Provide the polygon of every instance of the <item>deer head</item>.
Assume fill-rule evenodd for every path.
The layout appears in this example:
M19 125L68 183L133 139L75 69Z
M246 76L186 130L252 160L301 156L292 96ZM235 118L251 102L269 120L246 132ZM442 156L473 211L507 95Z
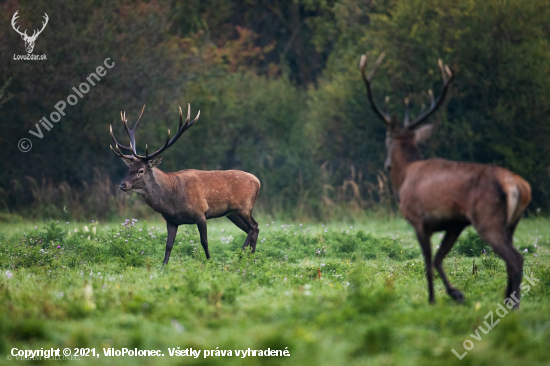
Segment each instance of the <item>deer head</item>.
M179 107L179 113L180 119L178 131L172 139L170 139L170 130L168 130L168 135L165 143L162 148L149 155L147 144L145 156L138 155L136 149L135 133L142 117L145 105L133 129L129 129L125 112L121 112L121 117L123 125L130 139L130 146L121 145L115 138L112 129L112 125L110 125L110 133L112 141L116 145L114 150L110 144L111 151L116 155L122 158L123 162L130 168L127 176L120 185L120 189L125 192L132 190L141 193L151 179L152 170L161 163L162 156L160 154L176 142L179 137L197 121L200 115L200 110L195 119L190 122L190 106L188 103L188 114L184 124L183 120L181 107ZM125 155L119 149L130 151L132 155Z
M385 168L391 171L391 158L395 148L397 145L407 156L405 158L412 160L418 160L420 158L420 153L417 147L418 143L423 141L430 137L434 129L434 124L419 125L434 113L443 102L448 91L455 77L456 71L456 66L452 70L439 59L438 62L443 83L442 93L435 99L431 88L428 92L431 100L429 109L425 111L425 105L423 104L419 113L415 119L410 122L409 113L409 98L404 98L405 109L403 127L399 126L396 115L390 117L388 109L389 97L386 96L383 110L375 103L371 83L386 53L381 53L367 77L365 70L369 55L368 53L361 56L360 65L360 70L366 86L368 99L373 110L387 126L386 143L387 156L385 163Z
M46 12L44 16L45 21L43 24L42 29L38 31L34 29L32 36L27 36L27 29L23 32L19 31L19 25L16 29L16 20L18 17L18 10L13 16L11 23L13 28L17 33L21 35L25 43L25 46L27 53L32 53L37 37L38 37L47 25L49 19Z

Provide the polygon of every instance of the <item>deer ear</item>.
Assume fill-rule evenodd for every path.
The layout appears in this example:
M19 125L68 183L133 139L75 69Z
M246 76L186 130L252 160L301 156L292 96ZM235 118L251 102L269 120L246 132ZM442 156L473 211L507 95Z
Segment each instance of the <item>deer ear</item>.
M148 161L148 166L151 168L158 167L156 166L160 165L162 158L162 156L158 156L152 159L153 160Z
M428 124L419 128L414 131L415 135L415 139L416 143L420 143L424 142L431 137L436 127L432 124Z
M121 157L122 161L129 167L134 163L134 160L133 159L129 159L127 158Z

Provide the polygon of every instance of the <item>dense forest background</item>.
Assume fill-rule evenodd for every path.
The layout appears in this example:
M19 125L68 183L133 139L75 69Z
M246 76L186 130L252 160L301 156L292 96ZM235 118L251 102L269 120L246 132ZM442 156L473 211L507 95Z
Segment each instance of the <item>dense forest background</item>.
M113 124L116 136L127 142L118 114L124 109L132 125L146 102L147 106L137 136L138 149L161 147L168 128L174 130L178 122L178 105L190 103L193 117L200 108L201 120L165 153L161 168L170 172L182 169L241 169L257 175L263 183L257 209L266 214L316 219L345 218L368 212L393 212L395 208L383 167L385 128L370 110L358 68L359 56L366 51L388 54L374 82L379 98L390 95L390 109L401 115L404 96L410 96L413 111L428 100L427 89L441 90L437 59L458 67L459 72L445 107L433 118L439 128L424 150L424 155L502 165L525 177L533 187L532 213L550 209L550 2L541 0L273 0L101 1L4 1L0 7L0 219L61 217L68 214L79 219L108 219L128 214L136 216L152 214L138 197L118 192L118 185L128 168L110 152L109 124ZM49 116L57 102L63 99L108 57L116 64L75 106L67 106L66 115L40 140L28 134L42 116ZM13 54L25 54L22 38L11 28L11 17L19 9L21 30L39 28L46 12L50 21L36 42L34 54L47 54L47 61L14 61ZM17 141L30 136L34 147L26 154L18 150Z

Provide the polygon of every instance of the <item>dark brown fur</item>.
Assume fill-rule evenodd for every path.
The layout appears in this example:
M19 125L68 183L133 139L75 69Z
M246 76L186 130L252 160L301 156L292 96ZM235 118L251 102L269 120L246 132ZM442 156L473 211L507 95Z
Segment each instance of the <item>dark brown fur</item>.
M219 217L226 216L237 226L248 234L243 249L249 246L254 253L259 232L258 225L252 216L252 211L260 190L260 182L254 175L237 170L218 171L183 170L175 173L166 173L156 167L160 162L159 158L157 162L150 163L134 160L131 164L128 175L120 185L123 191L134 191L141 195L149 206L162 215L167 224L168 234L165 257L163 265L168 262L178 226L184 224L197 224L206 257L210 258L207 239L206 220Z
M391 178L393 190L397 193L402 214L414 228L424 254L430 302L435 302L433 290L433 264L444 282L448 293L459 302L463 302L463 294L451 285L445 273L442 263L463 229L471 224L480 235L507 264L508 278L507 297L514 293L519 298L523 261L523 256L513 247L513 234L523 212L531 200L530 185L519 176L501 167L436 159L410 161L410 155L414 148L418 150L415 134L405 134L405 136L393 138L396 143L391 153ZM435 231L447 231L432 265L432 258L430 238ZM515 203L508 198L515 190L519 196Z
M161 214L166 221L168 231L165 255L163 266L168 263L179 224L196 224L199 231L201 243L207 258L210 259L208 247L206 220L225 216L248 235L242 249L250 245L251 252L255 252L259 230L258 225L252 216L252 211L260 190L260 182L254 175L237 170L219 171L184 170L174 173L166 173L157 168L163 158L160 154L168 148L188 129L198 120L200 112L194 120L190 122L190 105L185 123L183 123L183 115L180 107L180 122L178 130L171 140L169 131L165 146L149 155L147 148L145 157L138 155L135 148L135 132L140 122L145 106L133 129L129 128L125 113L121 113L121 119L130 139L130 146L123 145L115 139L111 129L111 137L116 149L111 148L114 154L120 157L129 168L128 175L120 185L122 191L134 191L141 195L149 206ZM124 155L121 150L131 151L132 155Z
M459 302L463 302L463 294L449 282L442 265L444 259L465 227L472 225L480 235L507 264L508 282L506 297L513 295L520 299L520 286L522 278L523 256L513 247L513 235L518 223L531 199L530 185L519 176L501 167L436 159L423 160L417 144L427 139L435 128L432 124L419 127L442 103L456 74L456 68L450 69L439 59L439 65L443 82L443 91L436 100L430 90L431 104L428 110L420 113L413 121L409 121L408 99L405 100L405 113L404 128L399 127L395 117L391 118L376 105L372 92L371 82L384 56L382 52L368 76L364 73L368 55L361 56L360 69L366 86L368 98L374 112L383 120L387 127L386 149L388 154L384 165L390 172L393 191L403 215L413 226L422 249L425 261L430 303L435 302L433 286L433 267L435 266L446 287L448 294ZM445 235L433 262L430 238L436 231L446 231ZM515 306L519 308L519 301Z

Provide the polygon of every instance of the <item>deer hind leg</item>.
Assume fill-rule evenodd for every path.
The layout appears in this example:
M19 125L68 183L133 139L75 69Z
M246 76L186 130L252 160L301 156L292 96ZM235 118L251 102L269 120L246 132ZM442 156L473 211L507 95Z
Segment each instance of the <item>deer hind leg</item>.
M206 219L207 218L203 217L195 221L200 235L201 244L205 252L206 256L207 259L211 259L208 248L207 231L207 226Z
M429 295L429 303L435 303L434 291L433 286L433 271L431 249L431 244L430 239L432 232L431 230L427 230L424 228L420 230L416 230L416 234L422 250L424 256L425 262L426 277L427 279Z
M498 229L476 228L481 238L489 244L497 255L505 261L508 275L508 283L506 293L507 298L513 295L515 298L520 299L520 286L522 278L523 266L524 261L522 256L513 246L513 241L510 233L511 229L502 227ZM519 308L519 300L514 306L514 308Z
M250 245L251 251L253 253L255 252L259 231L258 224L254 219L250 213L246 214L240 213L238 213L238 215L243 222L248 226L249 232L249 236L250 240L248 244Z
M178 225L175 225L167 222L167 239L165 255L163 263L162 268L164 268L164 265L168 263L175 239L177 233L178 227Z
M243 251L249 244L251 239L252 233L247 224L235 213L230 213L232 214L227 215L227 218L243 231L247 233L247 237L243 245Z
M443 281L445 285L448 294L455 300L459 303L463 303L464 299L463 293L459 290L453 287L447 277L443 267L443 261L445 257L451 249L454 244L465 226L461 226L447 230L446 234L441 243L440 247L435 256L434 265Z

